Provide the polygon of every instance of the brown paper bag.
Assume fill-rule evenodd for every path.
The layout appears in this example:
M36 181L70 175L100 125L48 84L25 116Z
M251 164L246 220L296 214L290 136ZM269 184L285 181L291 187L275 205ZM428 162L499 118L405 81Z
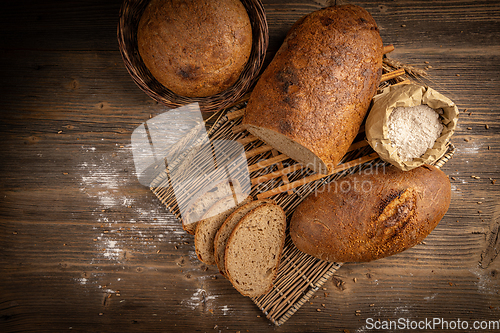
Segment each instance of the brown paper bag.
M377 152L382 160L392 164L403 171L407 171L417 167L423 164L431 164L443 156L447 149L447 144L453 134L457 124L459 111L454 102L431 88L424 86L413 84L405 84L387 87L382 92L373 98L373 104L366 121L365 129L368 142L373 149ZM436 141L433 147L429 149L419 158L415 158L410 161L403 161L398 155L395 147L392 147L388 134L387 120L395 107L408 107L425 104L436 110L442 109L443 113L440 117L444 126L441 135Z

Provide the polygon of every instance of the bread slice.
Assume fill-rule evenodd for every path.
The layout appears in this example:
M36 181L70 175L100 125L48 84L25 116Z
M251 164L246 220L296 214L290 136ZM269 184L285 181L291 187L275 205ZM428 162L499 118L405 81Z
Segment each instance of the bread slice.
M211 207L218 201L225 197L233 195L236 193L241 193L241 186L237 180L225 180L204 189L201 193L189 206L183 214L182 225L183 223L183 229L189 233L194 235L198 222L208 210Z
M286 225L286 216L282 208L278 204L266 203L255 208L245 215L235 227L228 240L225 251L225 262L226 276L236 289L244 296L255 297L263 294L269 291L277 274L281 255L284 246Z
M214 255L214 239L219 228L230 214L239 207L252 201L252 197L239 193L239 194L228 196L218 201L211 207L207 211L197 225L194 238L195 242L195 250L199 260L208 265L215 265L216 263Z
M227 241L237 223L249 212L255 208L265 203L274 203L274 200L268 199L262 199L258 200L252 201L238 208L234 211L229 216L220 227L215 237L214 242L214 249L215 261L221 274L226 276L225 267L225 262L224 258Z

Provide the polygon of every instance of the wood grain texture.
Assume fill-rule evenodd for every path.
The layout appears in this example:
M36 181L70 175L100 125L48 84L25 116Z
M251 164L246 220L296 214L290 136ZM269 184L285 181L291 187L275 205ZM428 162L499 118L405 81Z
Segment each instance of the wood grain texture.
M454 100L462 113L453 141L458 151L442 170L452 178L452 201L448 213L424 243L395 256L364 264L345 264L334 278L282 326L275 328L249 299L241 296L213 267L207 267L197 260L192 239L147 188L137 182L130 143L130 134L142 122L165 111L164 107L151 100L135 85L124 67L118 48L116 29L121 1L36 1L21 0L4 4L0 16L0 143L0 332L52 332L66 330L81 332L143 331L148 332L321 332L366 332L366 319L395 320L401 317L416 320L436 318L470 320L497 320L500 316L500 261L498 257L500 184L499 156L500 144L500 6L497 1L351 1L368 9L378 23L384 44L393 44L396 48L388 57L422 68L429 67L424 82ZM336 2L317 0L263 0L270 31L269 62L293 23L304 14Z

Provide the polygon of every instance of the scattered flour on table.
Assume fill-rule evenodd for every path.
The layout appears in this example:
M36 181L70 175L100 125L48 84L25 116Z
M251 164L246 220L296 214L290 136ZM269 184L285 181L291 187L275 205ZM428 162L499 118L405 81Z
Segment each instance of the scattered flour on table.
M127 188L134 189L138 181L134 171L124 172L124 168L133 164L131 160L132 156L130 144L110 152L103 153L94 147L88 146L81 146L82 160L77 167L81 175L80 188L81 193L91 198L95 205L90 214L93 218L92 235L87 241L94 246L95 251L89 261L94 272L87 272L73 279L77 284L84 287L89 292L93 291L109 295L118 293L116 289L120 290L120 277L111 281L108 275L100 272L100 265L113 265L125 267L129 253L138 252L147 255L162 255L161 248L166 245L171 248L176 245L191 241L189 235L182 229L182 225L167 211L166 207L159 205L157 201L139 200L136 194L127 194ZM182 306L203 311L216 310L225 315L229 315L233 312L229 306L217 304L217 295L212 293L204 287L196 287L191 295L181 301ZM189 274L196 278L193 282L198 283L212 278L210 274L200 274L199 262L193 247L185 256L180 257L177 263L185 274ZM121 211L127 212L122 214L116 214ZM125 302L124 298L119 302Z
M185 299L181 301L181 304L188 307L192 310L198 309L199 310L212 312L214 310L220 311L223 316L231 315L233 311L228 305L221 305L217 303L218 295L214 294L210 294L205 288L202 287L195 290L193 294L189 299Z
M95 250L92 256L88 258L92 268L98 271L101 264L110 265L120 265L126 263L126 255L130 252L139 252L150 255L156 254L159 249L166 244L177 244L182 242L185 236L182 226L169 215L165 207L160 206L156 201L137 200L137 195L127 193L128 188L133 189L137 181L135 171L124 172L124 168L132 164L131 146L127 145L110 152L101 153L99 149L91 146L81 146L81 161L78 165L78 171L81 175L80 191L95 202L95 206L91 212L93 219L92 234L87 241L94 246ZM97 274L75 277L74 281L83 286L90 287L96 287L101 285L106 276ZM120 211L128 212L123 214L116 214ZM99 288L100 292L109 292Z
M212 302L218 297L215 295L209 295L205 289L200 288L195 291L190 299L183 300L182 303L183 304L188 306L193 310L203 305L208 307L209 308L213 307L213 306Z
M222 306L221 309L222 313L223 311L223 315L226 315L230 312L230 308L226 305Z
M415 158L421 157L425 153L428 148L432 148L437 138L439 138L443 129L443 125L439 117L438 112L426 105L419 105L411 107L398 107L393 110L388 120L388 133L392 146L396 147L399 157L404 161L410 161Z
M477 277L477 282L475 282L477 289L480 293L494 295L498 293L498 285L494 278L492 278L488 270L483 269L478 267L468 270Z
M86 278L75 278L77 279L73 279L83 285L86 285L88 281L88 279Z
M436 293L434 293L430 296L428 296L424 297L424 300L429 301L435 299L436 296L440 294Z

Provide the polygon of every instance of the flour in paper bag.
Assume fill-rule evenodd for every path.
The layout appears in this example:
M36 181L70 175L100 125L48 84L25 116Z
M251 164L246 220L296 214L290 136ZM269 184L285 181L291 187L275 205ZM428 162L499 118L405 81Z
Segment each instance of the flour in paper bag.
M440 136L444 126L439 118L438 112L426 105L418 105L411 107L397 107L392 111L387 124L389 138L392 146L396 148L399 156L404 161L410 161L415 158L421 157L425 153L427 149L432 148L435 142Z

